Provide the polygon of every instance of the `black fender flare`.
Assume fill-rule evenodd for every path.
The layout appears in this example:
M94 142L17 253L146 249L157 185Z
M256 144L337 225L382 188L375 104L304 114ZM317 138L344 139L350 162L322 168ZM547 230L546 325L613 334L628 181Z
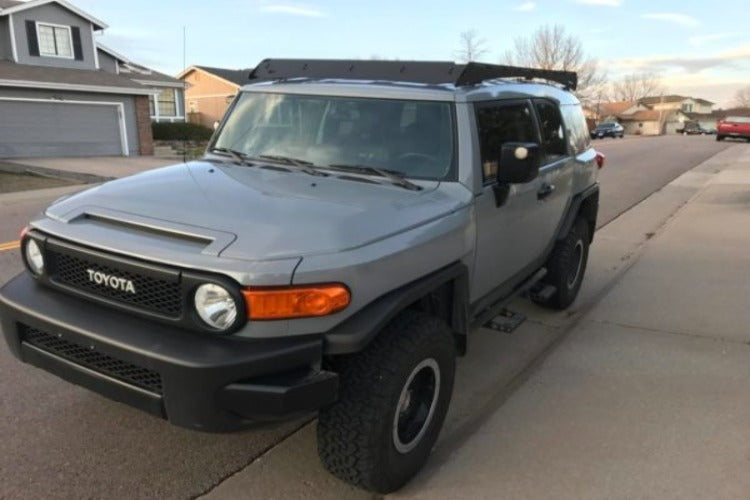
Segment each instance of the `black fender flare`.
M556 240L562 240L567 235L581 210L581 208L586 201L587 212L585 215L590 224L590 234L592 241L598 213L599 189L599 183L594 183L579 193L574 196L563 221L558 230Z
M430 293L447 283L453 281L452 308L449 325L455 334L464 335L468 332L468 311L469 293L468 267L461 262L455 262L379 297L347 319L324 334L324 355L348 354L361 351L372 341L385 325L399 313Z

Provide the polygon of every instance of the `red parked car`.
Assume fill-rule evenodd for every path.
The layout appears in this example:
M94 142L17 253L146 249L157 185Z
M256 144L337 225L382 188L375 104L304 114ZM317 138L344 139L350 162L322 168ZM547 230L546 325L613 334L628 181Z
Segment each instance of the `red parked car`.
M729 116L717 122L717 133L716 140L720 141L727 137L743 138L748 141L750 141L750 117Z

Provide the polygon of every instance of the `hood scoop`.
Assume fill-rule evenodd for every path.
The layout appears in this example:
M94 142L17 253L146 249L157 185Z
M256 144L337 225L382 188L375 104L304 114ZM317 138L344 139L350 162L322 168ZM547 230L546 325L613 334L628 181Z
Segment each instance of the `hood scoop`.
M148 240L150 244L162 244L180 248L180 250L216 256L237 238L234 234L150 217L93 206L81 206L65 214L59 220L73 227L77 226L95 229L101 234L110 234L115 235L117 241L122 243L140 240Z

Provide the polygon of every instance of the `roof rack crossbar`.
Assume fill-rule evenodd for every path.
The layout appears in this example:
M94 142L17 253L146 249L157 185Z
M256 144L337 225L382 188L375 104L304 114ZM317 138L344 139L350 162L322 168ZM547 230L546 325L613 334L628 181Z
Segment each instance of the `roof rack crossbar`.
M466 64L457 64L453 62L437 61L395 61L339 60L265 59L249 74L249 80L273 80L299 78L318 78L397 81L427 84L452 84L456 86L464 86L475 85L487 80L502 78L544 79L558 83L571 90L575 90L577 85L577 76L575 72L538 69L470 62Z

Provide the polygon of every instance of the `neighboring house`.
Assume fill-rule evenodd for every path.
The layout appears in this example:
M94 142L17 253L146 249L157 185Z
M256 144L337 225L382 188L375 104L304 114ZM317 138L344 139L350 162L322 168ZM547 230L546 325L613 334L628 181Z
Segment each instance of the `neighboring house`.
M682 128L687 120L697 122L706 129L713 129L716 125L716 117L713 113L713 109L714 103L700 98L696 98L677 95L666 95L642 98L639 102L654 110L663 112L667 114L664 133L671 134L676 133L676 130Z
M604 102L597 104L596 111L597 109L597 124L608 122L618 121L617 117L620 113L624 112L637 105L636 101L617 101L615 102Z
M597 109L599 118L598 122L616 121L623 125L626 134L648 135L673 134L678 129L683 127L686 121L696 121L706 128L715 128L716 116L712 109L713 103L702 99L673 95L668 96L648 97L635 101L607 102L598 104Z
M185 111L188 117L188 121L210 127L216 122L221 120L231 102L241 86L249 82L249 75L252 68L236 70L218 68L203 66L191 66L176 76L186 84L185 95Z
M625 129L625 134L646 135L657 135L674 133L676 129L681 128L688 119L686 115L680 111L645 109L636 109L621 114L617 117Z
M626 111L618 115L618 121L623 125L626 134L645 135L650 135L673 134L675 130L682 127L685 121L689 121L688 115L679 110L658 110L650 108L643 108L640 106Z
M656 110L668 110L672 111L677 110L687 113L707 114L712 112L714 103L703 99L688 97L677 95L660 96L648 97L640 99L639 102Z
M131 70L132 63L97 44L95 37L108 25L64 0L34 0L27 2L0 0L0 121L0 157L123 155L153 154L151 123L150 97L166 89L176 89L174 118L182 117L181 82L171 77L141 68L148 73Z

